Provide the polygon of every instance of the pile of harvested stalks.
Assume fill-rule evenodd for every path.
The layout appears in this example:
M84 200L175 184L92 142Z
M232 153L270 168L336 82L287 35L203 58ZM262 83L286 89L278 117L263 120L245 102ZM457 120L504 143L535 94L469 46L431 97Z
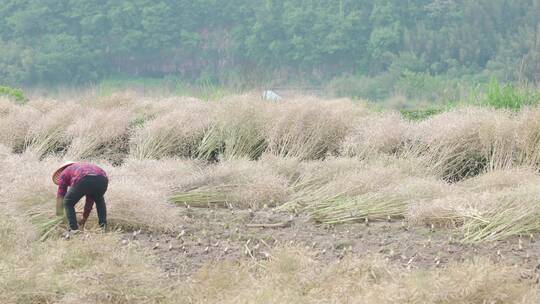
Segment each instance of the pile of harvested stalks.
M170 197L170 201L177 204L181 204L185 205L189 207L202 207L200 208L209 207L228 207L228 203L232 200L231 193L236 188L232 185L223 185L225 186L207 187L203 187L196 189L188 191L180 192L174 194Z
M495 241L514 236L526 235L540 231L540 202L538 198L540 195L540 188L536 185L531 185L505 191L494 195L491 202L482 206L477 210L471 210L461 215L464 219L464 224L461 228L464 234L463 242L470 243L477 243L485 241Z
M53 215L47 213L42 211L36 210L30 211L26 214L30 219L31 223L36 226L40 241L44 241L52 237L54 237L55 233L61 231L62 226L65 222L65 217Z
M413 203L432 200L436 198L444 196L448 194L448 185L442 182L433 179L421 178L409 178L401 183L380 189L380 190L367 193L352 197L348 197L338 196L313 205L306 208L314 219L320 222L330 224L337 224L349 222L372 220L383 220L400 219L404 218L409 207Z

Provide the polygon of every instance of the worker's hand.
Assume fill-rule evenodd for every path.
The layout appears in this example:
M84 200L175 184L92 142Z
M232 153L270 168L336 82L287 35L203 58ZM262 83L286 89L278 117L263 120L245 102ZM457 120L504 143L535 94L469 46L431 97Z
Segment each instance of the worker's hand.
M56 201L56 215L59 216L63 216L64 214L63 203L63 199L62 197L58 197Z

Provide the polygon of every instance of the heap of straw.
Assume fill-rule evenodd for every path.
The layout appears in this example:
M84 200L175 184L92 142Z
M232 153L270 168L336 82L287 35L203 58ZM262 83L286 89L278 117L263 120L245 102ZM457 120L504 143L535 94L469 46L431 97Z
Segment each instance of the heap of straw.
M101 157L106 156L111 158L115 158L122 154L122 150L128 150L130 113L121 111L122 109L116 111L92 110L87 111L85 120L77 121L68 128L67 132L73 138L72 143L67 152L68 157L72 159L86 159L94 157Z
M488 162L487 158L483 153L482 141L479 135L478 126L487 114L485 110L460 109L462 110L444 113L426 120L411 128L409 138L409 142L401 154L425 158L425 165L432 168L434 174L448 181L456 181L479 174L486 167Z
M137 128L130 140L130 154L137 159L159 159L167 157L176 157L191 158L196 156L198 147L202 140L206 131L209 127L212 116L208 114L208 108L206 105L197 103L185 103L186 109L172 111L161 115L145 123Z
M341 144L340 151L342 155L360 158L379 157L383 154L394 155L403 147L410 124L402 118L399 113L386 113L384 114L375 114L360 118L358 122Z
M467 210L460 215L464 218L464 224L461 228L464 234L463 241L467 243L476 243L486 241L495 241L514 236L526 235L540 231L540 189L537 185L529 185L504 191L492 195L490 202L485 204L479 208Z
M307 209L311 216L319 222L330 224L338 224L352 222L371 220L377 220L400 219L404 218L410 205L422 201L428 201L448 194L448 185L443 182L430 178L409 178L404 180L399 184L387 187L371 192L352 197L341 196L337 196L311 206Z
M265 206L271 207L280 205L287 199L289 191L287 179L279 175L268 165L257 162L245 161L230 161L206 168L189 179L182 182L175 189L170 197L170 201L184 205L203 207L210 206L214 206L246 208L259 208Z
M68 135L66 130L73 121L74 113L82 110L77 106L70 103L66 103L59 107L48 112L44 115L34 124L30 128L26 136L25 141L26 150L35 153L38 157L42 158L48 155L64 151L69 145L71 140Z
M282 157L289 157L307 160L323 159L328 156L337 154L341 143L348 132L352 127L355 115L359 115L359 108L353 106L349 103L336 101L322 102L315 100L311 102L301 101L282 104L272 112L272 118L265 127L266 133L265 137L268 143L268 152Z
M303 167L303 171L297 179L292 183L291 188L292 193L290 200L279 208L283 210L301 210L315 204L338 197L345 199L371 192L378 191L391 185L395 185L407 177L416 176L425 176L425 170L411 170L411 160L398 159L394 157L380 157L382 158L360 161L357 159L348 159L344 158L334 159L322 162L314 162Z
M26 215L30 218L31 223L36 227L39 237L39 241L44 241L54 236L56 231L57 233L64 222L64 217L49 214L41 210L29 210Z
M180 192L174 194L170 197L170 201L177 204L183 204L190 207L228 207L229 202L234 201L230 193L235 190L235 185L221 185L223 186L207 187L203 187L196 189L188 191Z
M206 133L198 149L198 154L200 158L207 159L219 158L225 160L246 159L257 160L265 150L267 145L263 132L263 127L265 122L264 109L263 104L253 103L231 103L224 106L216 117L216 121L213 125Z

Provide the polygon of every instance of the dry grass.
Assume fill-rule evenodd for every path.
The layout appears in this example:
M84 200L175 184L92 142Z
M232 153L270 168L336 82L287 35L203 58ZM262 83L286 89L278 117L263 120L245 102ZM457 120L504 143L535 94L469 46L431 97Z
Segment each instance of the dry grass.
M408 209L411 205L433 200L448 195L450 191L449 187L445 182L432 178L425 178L414 177L407 178L373 191L354 196L339 195L335 197L318 202L308 208L311 215L317 221L328 224L340 224L349 222L390 220L395 219L404 219Z
M515 188L523 185L532 184L540 184L540 177L536 171L531 168L523 167L517 167L511 169L491 171L473 178L460 182L459 185L467 190L478 193L487 192L494 192L504 190L508 188Z
M410 176L423 176L428 174L427 170L423 170L417 164L415 159L398 159L394 157L380 157L365 161L347 158L337 158L324 161L304 162L299 169L300 173L291 181L291 190L293 194L287 203L279 208L283 210L299 210L321 202L340 197L349 197L379 190L404 179Z
M233 98L210 105L194 99L165 99L154 102L129 92L104 98L92 97L80 104L44 100L32 101L28 106L18 106L4 100L0 102L1 143L11 151L26 152L18 159L3 152L8 172L23 171L24 180L13 179L20 189L4 195L11 200L24 203L28 212L42 212L33 210L40 203L50 204L54 199L54 190L45 178L60 159L46 158L67 149L67 159L93 159L99 163L111 162L117 165L128 159L128 165L117 168L107 167L111 174L110 209L123 218L110 218L122 227L140 226L171 230L178 218L176 209L165 202L172 187L177 187L173 201L195 205L229 205L244 208L260 208L264 206L280 206L284 210L309 210L314 217L325 222L340 222L360 219L364 217L379 219L385 216L405 217L415 224L437 220L436 212L440 212L443 223L447 217L459 225L468 222L460 212L468 209L459 201L476 199L476 195L519 186L536 179L537 162L535 154L537 144L536 125L538 109L528 109L518 114L478 108L464 108L441 114L419 123L405 122L396 113L376 114L366 112L363 107L344 100L332 101L304 98L273 104L254 100L250 97ZM206 159L222 160L219 164L196 170L197 164L176 161L145 163L145 159L161 159L170 157L193 158L201 155ZM433 175L458 184L460 199L451 198L445 207L446 193L437 189L445 182L435 181ZM143 179L133 175L134 166L140 166L144 175L158 177L165 166L172 166L182 172L164 177ZM134 209L146 209L150 200L157 207L147 215L139 215ZM244 161L230 163L227 159L262 159L255 163ZM517 165L527 164L532 169L513 169ZM150 186L144 189L138 186L142 180ZM35 169L38 157L45 160ZM78 112L85 113L84 120L77 117ZM354 157L344 159L340 153Z
M405 121L396 113L369 113L364 107L345 100L324 101L316 98L305 97L274 104L263 102L254 97L241 96L210 104L191 98L173 98L153 100L128 92L105 97L85 96L80 104L47 100L34 100L24 106L18 106L4 99L0 100L0 142L16 152L30 150L42 157L67 151L69 157L79 159L108 159L118 164L129 154L138 159L172 157L216 159L258 159L263 153L302 160L324 159L329 156L352 156L358 158L379 157L384 154L421 157L434 173L450 181L457 181L488 171L510 168L517 165L540 166L537 153L538 139L538 108L526 109L517 114L503 111L478 108L462 108L437 115L423 122L412 123Z
M465 235L464 241L473 243L487 241L494 241L503 239L514 236L527 235L540 231L540 187L534 184L533 185L523 186L490 194L484 203L479 208L466 210L461 216L464 218L464 224L461 228Z
M9 156L10 156L11 152L9 148L2 144L0 144L0 161Z
M540 231L540 205L538 199L540 189L537 185L540 177L534 172L528 169L511 169L513 170L496 171L465 181L453 186L452 194L445 197L439 197L431 201L423 202L418 202L408 207L407 218L411 224L432 224L440 226L459 227L464 236L463 241L469 243L476 243L488 241L495 241L515 236L527 235Z
M266 126L266 137L268 144L268 152L283 157L291 157L303 160L322 159L329 155L337 154L342 141L352 127L355 118L359 115L364 115L364 107L356 106L349 101L323 101L306 99L308 100L299 100L277 105L273 111L271 120Z
M153 264L152 259L146 251L131 244L124 246L120 245L119 237L113 234L102 235L86 233L67 241L61 239L33 245L31 250L27 248L4 255L0 262L2 273L0 277L0 302L5 303L125 303L173 302L169 283L164 278L164 274ZM6 228L0 226L2 230Z
M435 174L449 181L456 181L473 176L488 170L509 168L513 164L514 148L514 130L510 116L506 112L475 108L465 108L437 115L410 128L408 139L409 143L402 153L406 155L413 155L417 157L424 157L426 165L430 166Z
M23 151L25 146L26 138L28 131L34 122L38 121L40 117L40 112L36 109L30 106L21 106L10 103L9 101L1 100L0 103L0 143L10 148L13 152L17 152L19 153Z
M342 155L350 157L368 158L369 157L380 157L381 153L390 155L395 154L403 147L410 127L410 123L403 119L399 113L385 113L383 114L373 114L362 118L355 124L354 128L344 140L340 149Z
M475 243L495 241L517 236L527 236L540 231L540 210L537 197L539 190L537 186L533 185L491 193L487 192L480 194L469 194L465 193L415 205L409 209L408 215L411 223L420 223L451 227L458 227L463 236L462 241L466 243Z
M485 259L479 259L463 263L451 264L445 268L425 271L405 271L394 268L381 258L367 256L361 259L347 258L343 261L327 263L315 260L311 254L302 249L287 247L272 252L272 257L254 270L248 261L237 266L229 263L215 265L201 270L183 290L186 295L184 303L368 303L464 303L473 304L496 303L532 303L538 299L537 288L530 283L521 281L519 271L513 268L497 265Z
M405 153L412 153L413 155L426 158L426 164L431 167L437 175L448 180L457 180L461 178L476 174L484 168L484 161L481 155L481 148L476 127L479 115L473 114L468 111L459 111L446 113L434 117L422 122L415 127L411 129L411 137L410 147L407 147Z
M454 193L442 198L438 198L428 201L414 202L408 206L405 217L410 225L428 225L443 228L457 228L462 226L465 220L463 215L470 214L474 210L476 210L478 204L481 204L482 196L461 192L453 186Z
M137 229L142 228L157 231L174 231L181 223L180 209L168 203L168 197L174 185L192 175L196 167L195 163L189 161L173 160L162 160L158 161L148 160L128 160L122 167L106 167L109 177L109 189L106 195L109 222L111 226L119 226L125 229ZM92 222L96 222L96 213L91 218Z
M179 160L145 161L128 160L123 167L113 167L105 163L98 163L108 171L110 179L109 189L105 197L109 213L109 226L127 229L135 229L144 228L149 230L164 231L173 230L178 224L181 219L178 208L167 203L167 199L174 184L190 174L195 166L192 162ZM0 201L10 202L22 214L38 216L35 220L36 225L36 231L40 230L47 219L54 219L54 210L56 190L50 179L51 173L63 161L59 159L48 159L40 161L31 153L21 155L12 155L0 160L1 168L0 177L3 181L0 190ZM96 222L96 213L95 208L90 218L89 228ZM84 202L81 202L77 206L80 210Z
M113 161L118 162L127 154L128 148L129 135L130 113L126 112L120 108L114 111L100 110L89 110L72 124L67 130L68 135L72 138L72 142L67 152L67 157L76 160L92 158L102 158L104 157Z
M265 206L270 207L278 206L285 202L289 193L287 179L273 171L271 166L261 163L246 161L229 161L205 168L188 179L179 184L171 197L171 201L183 205L187 205L195 207L208 207L213 206L246 208L261 208Z
M130 140L130 155L135 158L140 159L159 159L169 157L177 157L190 158L197 154L197 150L211 121L210 107L204 104L196 103L184 105L182 110L176 110L169 113L162 114L137 128Z
M532 109L526 109L519 115L519 119L517 123L517 153L516 162L521 165L533 166L536 168L540 168L540 149L538 148L540 145L540 106Z
M50 181L50 173L66 158L90 159L106 169L111 179L107 199L110 226L159 232L178 231L184 209L167 201L194 207L229 206L241 208L279 207L283 210L306 212L319 222L335 224L353 221L403 219L414 225L431 224L458 229L464 242L479 243L540 232L540 175L538 108L527 109L518 114L475 108L458 109L417 123L404 122L396 113L373 114L349 101L324 101L308 98L271 104L244 97L208 104L185 98L154 101L126 93L103 98L88 96L79 104L37 99L22 107L0 98L0 303L407 303L535 303L539 301L537 288L520 278L520 270L480 259L449 265L445 268L410 271L395 267L378 257L346 258L338 262L322 260L303 249L288 246L271 252L268 260L243 260L239 263L222 263L209 265L187 281L168 281L150 254L135 243L122 243L116 233L100 234L88 231L70 240L57 238L64 227L53 215L56 188ZM88 228L93 228L97 218L94 210ZM195 157L219 161L210 164Z
M266 141L264 137L264 126L267 119L267 108L266 104L260 101L242 102L237 102L233 101L220 104L219 109L216 114L215 121L212 126L205 135L198 149L198 155L204 159L221 159L225 160L244 159L249 159L254 160L259 158L266 148Z
M0 141L18 153L28 146L43 156L60 151L73 140L68 155L74 158L98 158L108 154L128 154L127 141L131 143L131 155L137 158L195 157L231 159L246 158L256 159L264 152L284 157L291 157L303 160L321 159L331 155L353 156L363 158L385 154L411 155L424 157L426 163L440 176L452 181L472 176L484 171L510 168L515 164L537 166L535 153L537 144L536 127L538 109L528 109L518 114L478 108L464 108L437 115L420 123L405 122L397 113L368 113L363 107L344 100L324 101L312 98L301 98L277 104L270 104L246 97L237 97L211 105L194 99L171 99L151 100L124 93L101 99L92 99L79 105L43 100L30 102L28 106L17 106L3 100L0 108L2 136ZM77 115L84 113L85 119L78 119Z
M513 169L492 171L464 181L452 185L451 195L439 198L426 202L417 202L410 206L406 217L411 224L424 224L455 228L463 225L468 218L472 218L493 201L493 194L501 191L514 189L525 185L536 184L540 182L540 177L535 171L528 168L515 168Z
M482 149L481 153L487 161L485 166L487 171L508 169L512 167L516 164L517 145L517 127L515 114L500 110L496 112L490 112L485 114L479 126L477 126L478 131L478 135Z
M34 122L29 129L26 135L25 142L25 150L34 153L39 157L45 157L46 155L64 152L71 143L71 136L68 135L67 130L71 124L75 121L82 109L81 107L73 103L54 103L54 109L46 108L39 120Z

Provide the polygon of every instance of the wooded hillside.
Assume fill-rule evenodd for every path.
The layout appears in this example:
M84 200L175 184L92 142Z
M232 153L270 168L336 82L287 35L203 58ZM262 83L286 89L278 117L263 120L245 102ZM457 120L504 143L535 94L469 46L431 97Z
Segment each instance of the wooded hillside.
M113 75L156 77L171 75L188 80L206 79L215 83L260 81L270 77L284 79L293 77L318 81L342 75L373 76L393 70L434 75L446 74L457 76L489 70L504 76L508 80L524 80L539 82L540 72L540 0L341 0L331 1L309 0L110 0L3 0L0 9L0 82L9 85L23 85L57 83L85 83Z

